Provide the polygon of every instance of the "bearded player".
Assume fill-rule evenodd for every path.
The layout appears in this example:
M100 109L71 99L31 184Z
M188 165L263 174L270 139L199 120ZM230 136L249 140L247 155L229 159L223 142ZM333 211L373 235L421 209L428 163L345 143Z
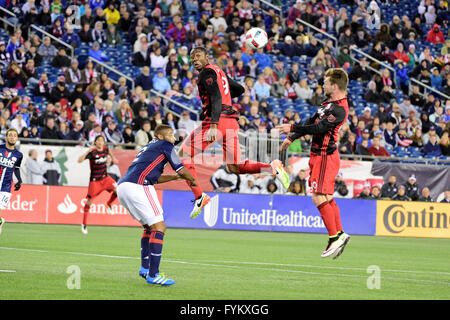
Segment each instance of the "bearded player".
M195 156L201 153L216 141L222 145L223 154L229 172L237 174L254 174L266 171L275 176L287 190L289 186L289 177L283 168L281 161L275 160L269 164L247 160L241 163L240 158L241 153L238 135L239 128L238 121L238 111L232 107L232 99L243 94L245 90L243 86L231 79L218 67L209 63L208 51L203 47L196 47L191 52L191 60L194 67L199 73L198 78L198 88L202 103L201 126L197 127L183 142L179 152L180 156L183 160L183 164L197 180L196 170L194 166ZM189 217L194 218L200 214L203 208L210 200L209 196L204 193L200 186L190 186L195 196L194 207Z
M113 156L106 144L105 138L101 135L100 135L95 138L93 147L89 148L90 149L77 160L80 163L89 158L90 167L91 171L86 204L85 203L83 221L81 229L84 234L88 234L87 227L87 219L92 201L96 197L103 191L107 191L111 193L111 197L107 202L106 209L108 214L113 214L111 206L114 201L117 197L116 188L117 184L107 173L107 167L106 163L108 154L110 155L114 164L118 164L118 160Z
M1 216L2 210L6 209L11 197L11 189L13 181L13 172L17 179L14 191L18 191L21 187L22 181L20 173L20 166L24 155L14 147L18 140L18 131L12 128L7 130L5 137L5 144L0 145L0 216L0 234L5 221Z
M286 149L296 139L308 134L313 135L309 164L310 170L309 185L313 191L312 199L319 211L329 234L329 240L325 250L320 257L327 257L332 255L335 260L343 251L350 238L343 230L341 223L339 210L333 198L335 179L340 169L340 159L336 144L338 140L338 133L341 126L346 122L348 115L348 106L347 95L348 75L343 69L331 68L325 72L323 89L327 98L316 113L303 124L284 124L276 127L286 134L292 132L294 133L282 142L281 150Z

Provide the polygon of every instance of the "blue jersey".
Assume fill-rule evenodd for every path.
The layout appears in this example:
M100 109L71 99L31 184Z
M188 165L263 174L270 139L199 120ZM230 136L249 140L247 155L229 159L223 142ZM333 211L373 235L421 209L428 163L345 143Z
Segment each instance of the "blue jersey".
M154 139L144 147L138 154L132 163L127 172L119 181L118 185L123 182L129 182L143 185L156 184L163 171L166 164L169 163L173 169L177 172L183 168L183 166L180 159L176 153L173 144L165 140L158 140Z
M22 161L23 155L21 152L16 149L12 150L8 149L4 143L0 147L0 192L6 192L10 193L13 180L13 173L15 168L20 166Z

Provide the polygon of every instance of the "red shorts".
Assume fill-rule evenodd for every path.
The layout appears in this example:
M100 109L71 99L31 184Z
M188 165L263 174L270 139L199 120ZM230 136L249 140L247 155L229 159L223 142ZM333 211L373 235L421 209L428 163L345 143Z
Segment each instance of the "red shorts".
M340 159L339 152L336 150L333 154L329 155L326 154L322 155L310 154L310 158L309 162L310 172L309 184L312 193L328 194L331 195L334 193L335 179L339 172L340 166Z
M88 189L87 199L92 199L99 195L102 191L106 191L111 192L115 190L117 186L117 183L110 176L106 176L104 179L96 181L90 181Z
M240 163L241 153L238 134L239 130L239 126L236 118L220 117L219 122L217 127L218 131L215 141L222 145L223 154L225 163L230 164L236 164ZM202 124L193 131L191 133L183 142L181 147L184 152L190 155L193 159L197 154L201 153L214 143L207 142L205 136L210 127L210 123L206 122L202 122Z

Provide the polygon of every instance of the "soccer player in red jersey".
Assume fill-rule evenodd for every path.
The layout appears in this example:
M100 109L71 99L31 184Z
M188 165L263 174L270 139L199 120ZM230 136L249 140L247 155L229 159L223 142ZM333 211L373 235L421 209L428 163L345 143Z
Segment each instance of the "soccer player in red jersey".
M86 204L84 207L84 213L82 227L82 232L87 235L87 219L92 201L96 197L105 190L111 193L111 196L106 205L107 213L113 214L111 206L114 201L117 197L116 189L117 185L115 181L107 174L107 166L106 164L107 156L110 155L114 164L118 164L118 160L113 156L106 144L105 138L101 135L100 135L95 138L93 147L92 147L77 160L80 163L89 158L90 167L91 171Z
M284 141L280 149L285 150L295 140L307 134L313 135L309 164L310 170L309 184L313 194L312 199L319 211L329 234L329 240L326 248L321 257L327 257L332 255L335 260L343 251L350 238L343 230L341 223L339 209L333 198L335 179L340 169L340 159L337 147L339 128L346 122L348 115L348 106L347 95L348 75L343 69L331 68L325 72L323 89L327 98L316 113L303 124L284 124L276 127L285 133L294 132Z
M245 90L243 86L228 77L222 69L215 65L210 64L207 52L204 47L196 47L191 52L191 60L194 67L199 73L198 78L198 84L199 94L203 104L201 118L203 123L198 127L183 141L179 154L183 160L183 164L197 180L196 171L194 165L196 155L201 153L216 141L222 145L224 159L229 171L236 174L257 173L267 171L276 176L287 190L289 186L289 178L280 161L276 160L269 164L247 160L242 163L240 157L241 152L238 135L239 128L238 121L238 112L232 106L232 99L243 94ZM189 217L194 218L200 214L203 208L210 200L209 196L204 193L199 185L195 187L190 186L195 196L194 207Z

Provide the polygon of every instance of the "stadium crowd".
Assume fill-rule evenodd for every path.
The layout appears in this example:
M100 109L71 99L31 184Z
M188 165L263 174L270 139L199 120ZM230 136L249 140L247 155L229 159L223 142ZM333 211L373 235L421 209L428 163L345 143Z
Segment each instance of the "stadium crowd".
M342 67L348 71L350 80L367 88L363 98L367 105L362 111L350 102L348 122L340 132L339 151L343 154L390 156L394 150L414 150L416 155L431 157L450 156L450 100L415 84L410 93L407 86L412 78L450 96L449 14L447 1L422 0L412 16L394 16L392 21L385 21L378 5L384 2L356 0L336 1L298 0L290 8L286 17L279 16L273 8L263 10L259 1L162 0L136 1L103 0L77 1L55 0L0 0L1 6L14 13L15 18L0 12L10 23L19 25L16 29L8 27L8 34L0 44L0 136L9 128L16 128L22 138L35 138L21 143L52 144L38 139L75 140L83 144L92 142L97 135L104 135L108 143L126 148L140 148L153 138L153 130L157 124L164 123L173 127L180 142L196 125L189 112L171 112L161 97L150 92L154 90L169 97L184 97L193 101L198 99L195 73L190 62L189 52L195 46L205 46L214 62L246 87L244 95L233 102L240 115L239 126L243 132L270 132L278 123L304 122L300 113L290 108L281 111L272 107L272 101L306 101L313 112L325 98L322 91L323 75L329 67ZM72 58L67 49L51 38L29 29L34 24L75 48L89 48L88 57L116 67L111 49L126 47L132 51L129 63L140 70L133 90L126 78L111 79L111 73L103 72L96 63L77 55ZM245 34L251 27L261 27L267 31L269 42L266 47L255 52L243 45ZM390 71L365 58L355 61L349 51L355 47L365 50L373 57L396 68L395 80ZM340 49L338 53L332 42L310 32L297 19L298 17L322 30L336 35ZM311 136L305 136L291 144L289 152L304 152L310 150ZM349 13L340 3L355 4L355 10ZM418 40L428 43L422 51L418 51ZM292 58L293 63L285 63L284 57ZM369 67L382 70L381 74L373 72ZM398 100L398 89L405 97ZM273 0L274 5L283 5L281 1ZM302 69L306 60L309 70Z

